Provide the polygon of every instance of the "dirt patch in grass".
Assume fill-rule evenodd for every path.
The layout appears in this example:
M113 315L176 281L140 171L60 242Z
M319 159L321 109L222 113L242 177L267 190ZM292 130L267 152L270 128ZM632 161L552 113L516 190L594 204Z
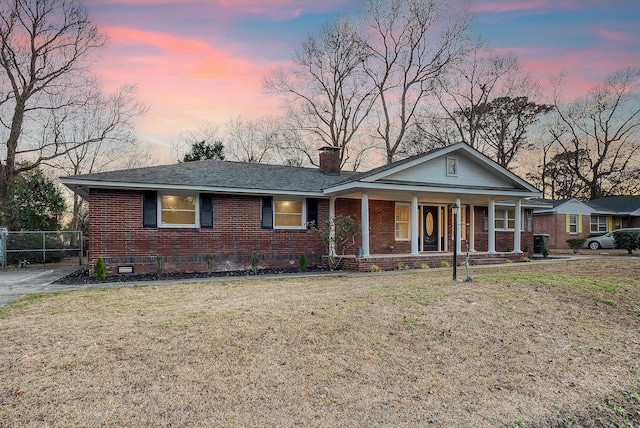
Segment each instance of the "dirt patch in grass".
M299 278L236 280L127 288L95 289L26 297L0 308L0 426L323 426L357 427L366 426L623 426L640 422L640 259L605 258L551 263L530 263L471 270L474 282L452 283L449 270Z

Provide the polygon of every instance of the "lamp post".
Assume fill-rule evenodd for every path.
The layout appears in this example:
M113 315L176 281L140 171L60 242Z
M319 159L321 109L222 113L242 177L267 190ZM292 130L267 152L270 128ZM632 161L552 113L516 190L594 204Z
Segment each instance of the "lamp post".
M457 257L458 235L458 223L457 219L459 206L455 202L452 206L453 220L453 233L454 237L453 260L453 280L457 282Z

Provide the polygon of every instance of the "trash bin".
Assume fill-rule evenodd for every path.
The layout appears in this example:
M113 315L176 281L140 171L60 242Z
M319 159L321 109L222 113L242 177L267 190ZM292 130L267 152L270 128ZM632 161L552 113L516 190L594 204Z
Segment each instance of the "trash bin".
M534 253L542 253L545 248L548 248L548 243L549 235L547 234L534 234Z

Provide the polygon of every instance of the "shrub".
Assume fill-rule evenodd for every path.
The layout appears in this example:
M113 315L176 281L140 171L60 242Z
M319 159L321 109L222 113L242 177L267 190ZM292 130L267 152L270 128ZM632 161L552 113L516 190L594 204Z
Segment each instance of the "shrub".
M450 267L450 264L446 261L442 261L437 264L437 267L441 268Z
M404 270L408 269L408 265L402 262L401 262L397 264L396 269L399 270Z
M259 256L257 252L253 252L252 255L251 269L254 275L258 273L257 272L259 265Z
M531 259L528 257L523 257L519 260L522 262L531 262Z
M213 269L213 257L211 254L207 254L206 256L207 272L210 275Z
M614 233L614 247L618 249L623 249L627 250L628 254L632 255L633 250L636 250L640 248L640 232L634 231L619 231Z
M308 261L306 256L303 252L303 254L301 254L298 261L299 269L302 271L306 271L308 267Z
M579 239L575 238L577 239L570 239L566 241L569 246L573 251L575 253L585 245L586 239Z
M93 272L96 279L101 280L105 280L106 276L106 266L102 256L99 256L96 261L94 265Z
M549 252L547 248L545 247L542 252L542 256L545 258L547 258L549 256Z
M505 259L506 263L513 263L513 260L511 259L506 259L506 261Z
M370 267L370 271L373 272L380 272L382 269L378 266L374 264L373 263Z
M430 268L428 264L424 263L420 263L417 267L419 268L417 269L428 269Z

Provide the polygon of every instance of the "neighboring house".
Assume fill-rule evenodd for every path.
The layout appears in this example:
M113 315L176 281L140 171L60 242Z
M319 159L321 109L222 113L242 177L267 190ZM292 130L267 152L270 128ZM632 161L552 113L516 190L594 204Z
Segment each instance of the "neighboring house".
M640 196L613 196L596 199L586 203L592 208L590 229L593 234L599 234L623 228L627 228L640 227Z
M483 252L476 257L490 257L499 252L511 252L500 256L522 257L522 249L531 249L533 242L532 207L527 199L541 196L537 189L464 143L459 143L361 173L339 171L339 152L330 147L320 151L320 169L209 160L138 169L65 177L62 182L89 202L90 265L100 256L104 258L110 275L120 272L151 273L162 267L163 272L248 269L257 258L259 268L297 266L299 256L304 253L312 265L321 263L327 249L308 224L324 225L329 217L349 215L361 224L361 232L352 244L335 250L350 255L361 252L362 258L349 258L347 267L366 270L373 262L384 268L394 268L399 261L413 266L420 261L450 260L454 248L452 204L460 206L458 234L459 252Z
M640 227L640 196L613 196L596 199L592 201L582 202L574 198L555 201L542 199L538 202L549 204L546 208L534 209L534 215L533 228L536 234L549 234L548 247L552 249L568 249L567 240L576 238L585 239L622 228Z
M533 217L533 229L536 234L545 234L549 235L547 246L551 249L570 249L567 240L571 239L587 239L590 235L590 220L592 211L591 207L575 198L571 198L560 200L553 200L541 199L537 201L542 204L546 204L547 207L535 209Z

